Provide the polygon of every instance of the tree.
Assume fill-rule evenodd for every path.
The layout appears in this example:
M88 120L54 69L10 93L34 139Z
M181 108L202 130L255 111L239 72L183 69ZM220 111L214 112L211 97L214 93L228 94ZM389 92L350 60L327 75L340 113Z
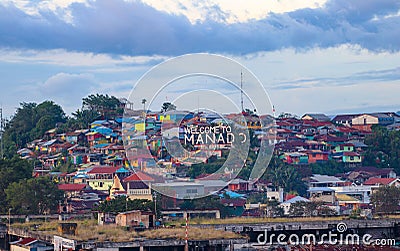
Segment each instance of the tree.
M145 110L145 105L147 101L144 97L141 102L143 105L143 110L145 113L146 108Z
M5 156L9 158L16 154L16 150L25 146L27 142L29 142L38 137L42 137L45 132L50 129L55 128L57 124L66 122L66 117L64 112L60 106L51 101L45 101L38 105L35 103L21 103L15 114L7 124L3 135L4 139L5 152Z
M279 119L288 118L296 118L296 119L298 118L297 115L291 114L292 113L282 112L278 117Z
M92 122L100 117L100 115L97 111L93 110L91 110L77 109L76 111L72 113L72 117L69 118L65 124L60 127L59 128L61 132L73 131L76 130L81 129L85 129L89 127L90 123L92 123Z
M108 94L104 95L105 94L92 94L82 99L82 110L87 110L94 111L98 113L105 119L110 119L114 118L123 114L123 110L122 105L119 99L113 96L109 96Z
M266 216L269 217L280 217L284 215L284 211L282 207L280 207L280 203L276 200L267 200L266 205Z
M395 131L397 130L390 131L384 127L378 125L372 126L372 133L365 138L365 142L368 146L367 150L363 153L363 164L365 165L376 166L382 168L386 168L390 167L395 169L396 172L400 172L400 131Z
M31 177L33 168L31 163L26 160L22 160L16 156L11 159L0 160L0 213L6 213L9 207L6 197L5 189L13 182L17 182L22 179L27 179Z
M307 216L306 211L306 207L308 202L304 201L298 201L296 202L291 204L290 207L289 212L289 216L297 217L302 216Z
M273 157L266 171L263 176L263 180L264 179L271 181L276 188L281 187L287 192L294 191L301 195L305 195L307 187L303 181L301 176L294 166L286 164L281 160L277 157Z
M59 201L63 199L64 191L59 190L57 186L47 177L41 177L39 178L35 178L20 180L19 182L15 182L9 185L5 191L7 200L9 202L9 206L12 207L14 212L21 214L48 214L56 211Z
M165 112L173 110L176 110L176 106L173 104L169 102L164 102L161 108L161 112Z
M387 214L391 214L397 212L400 202L400 188L393 186L380 186L376 191L372 193L371 198L371 203L374 205L376 212L381 213Z
M351 170L353 168L347 167L342 163L340 163L334 160L330 160L324 163L314 163L310 164L310 167L312 171L312 174L330 175L332 176L341 173L345 173Z
M298 201L298 202L291 204L289 211L289 215L294 217L303 216L311 217L312 216L331 216L336 215L336 211L332 209L323 202L321 201L309 201L311 202L303 201Z
M228 211L226 207L220 202L220 198L217 196L208 196L206 197L198 198L190 200L184 200L182 204L180 206L181 209L199 209L197 210L206 209L218 209L220 212L221 217L225 217L228 213Z

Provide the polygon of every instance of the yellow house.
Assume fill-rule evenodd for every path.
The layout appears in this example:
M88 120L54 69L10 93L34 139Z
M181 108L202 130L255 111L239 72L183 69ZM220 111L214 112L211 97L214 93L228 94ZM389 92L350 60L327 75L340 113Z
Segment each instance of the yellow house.
M114 181L114 177L117 173L121 173L122 175L122 171L125 171L129 173L128 171L123 168L110 166L96 166L86 173L88 177L87 180L89 186L96 190L104 191L108 191L112 188Z
M170 114L160 114L159 119L159 121L163 122L164 121L170 121L171 119L171 118Z
M111 198L115 198L116 196L124 194L126 195L126 191L119 178L116 174L115 176L114 174L113 183L110 189L110 196Z
M139 123L135 123L135 131L140 132L144 132L145 130L145 123L143 122L137 122Z

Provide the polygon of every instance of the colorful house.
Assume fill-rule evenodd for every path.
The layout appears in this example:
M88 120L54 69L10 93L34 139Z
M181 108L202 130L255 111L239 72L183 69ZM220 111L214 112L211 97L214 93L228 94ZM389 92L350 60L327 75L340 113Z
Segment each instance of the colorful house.
M342 159L343 163L362 164L361 163L362 159L360 154L355 152L344 152L342 153L343 155Z
M101 126L108 126L111 124L106 120L95 120L97 121L93 121L90 125L91 128L93 128Z
M127 195L129 198L134 199L143 199L152 200L151 185L154 181L154 179L144 173L139 171L134 171L136 172L132 174L124 179L123 178L123 183L126 189Z
M131 173L127 170L121 167L105 166L96 166L91 169L91 170L87 172L88 177L87 181L90 187L92 187L94 190L109 191L112 186L113 186L114 180L114 176L117 175L121 178L126 177Z
M353 152L354 150L354 145L350 143L343 143L345 144L340 144L334 147L333 152L337 153L348 152Z
M313 163L324 162L329 160L329 152L327 152L319 150L309 150L306 152L308 156L308 163Z
M102 143L102 141L108 142L107 141L103 135L101 133L97 132L90 132L86 134L87 140L90 146L93 146L97 144Z
M64 191L64 192L67 197L71 197L76 196L83 192L84 191L90 189L90 187L86 184L59 184L58 187L58 189Z
M248 191L249 189L249 182L245 180L241 179L233 179L228 185L228 189L231 191Z
M308 156L306 153L294 152L289 152L287 153L283 153L285 154L281 156L281 159L283 159L283 161L289 164L293 164L297 165L302 164L308 164Z
M82 130L78 130L80 131L77 131L66 133L65 140L70 143L73 144L84 144L86 141L86 136L84 131Z

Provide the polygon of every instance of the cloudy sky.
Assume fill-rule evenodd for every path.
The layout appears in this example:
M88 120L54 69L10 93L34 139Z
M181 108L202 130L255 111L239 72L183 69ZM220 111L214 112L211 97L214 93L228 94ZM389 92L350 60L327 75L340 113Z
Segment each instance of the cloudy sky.
M289 112L301 115L307 112L322 112L328 114L373 111L400 111L400 1L395 0L202 0L48 0L1 0L0 5L0 103L7 117L12 115L21 102L40 102L44 100L53 100L61 105L68 114L80 107L81 98L91 93L106 93L126 98L139 78L152 67L172 57L190 53L206 52L223 55L235 59L254 73L262 83L278 113Z

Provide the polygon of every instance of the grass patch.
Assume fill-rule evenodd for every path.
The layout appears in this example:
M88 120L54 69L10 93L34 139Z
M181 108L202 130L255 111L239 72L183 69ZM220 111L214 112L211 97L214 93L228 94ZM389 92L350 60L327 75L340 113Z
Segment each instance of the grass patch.
M251 224L274 223L297 222L304 222L327 221L339 221L347 219L346 217L339 216L335 217L308 217L286 218L252 218L238 217L222 219L198 218L190 218L190 224L206 225L229 224ZM183 218L178 220L169 222L169 224L173 224L177 226L186 222Z
M163 228L151 230L146 230L142 232L128 231L125 228L114 225L109 225L99 226L95 220L85 220L83 221L70 221L78 224L76 235L62 235L58 233L57 228L60 222L56 221L48 222L34 222L13 224L13 227L26 230L36 234L47 235L57 235L72 239L79 241L94 241L103 242L107 241L116 242L124 242L133 241L139 238L156 239L166 239L185 240L185 227L168 228ZM228 239L243 238L243 236L230 232L218 230L210 228L202 229L193 227L189 227L189 234L188 238L192 240Z

